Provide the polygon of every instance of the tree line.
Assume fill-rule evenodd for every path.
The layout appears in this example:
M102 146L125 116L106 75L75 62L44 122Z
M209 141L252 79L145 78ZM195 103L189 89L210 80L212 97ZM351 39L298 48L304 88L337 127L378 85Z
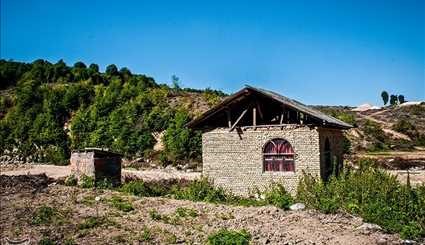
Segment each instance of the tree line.
M393 106L398 104L402 104L406 102L405 99L404 95L397 95L393 94L389 95L387 91L382 91L381 93L381 97L383 101L384 105L386 105L389 101L389 105Z
M200 133L188 129L183 126L194 116L182 107L167 104L167 98L186 89L176 89L164 84L157 84L153 78L144 75L134 74L126 67L120 69L114 64L107 66L104 73L100 72L97 64L86 65L82 62L77 62L71 67L66 65L63 59L54 64L44 60L38 60L28 63L0 60L0 153L17 155L25 161L66 163L72 150L87 147L104 147L123 154L129 158L148 156L152 153L155 140L151 133L165 131L163 140L165 148L161 153L162 162L169 163L200 158L201 150ZM193 90L219 98L225 94L220 91L208 90Z

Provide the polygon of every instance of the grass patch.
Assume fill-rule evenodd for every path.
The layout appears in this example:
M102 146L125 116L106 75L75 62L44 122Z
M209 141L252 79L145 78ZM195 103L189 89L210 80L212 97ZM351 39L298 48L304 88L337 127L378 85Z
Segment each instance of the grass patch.
M152 232L148 227L144 226L143 229L142 233L140 234L139 241L147 242L153 240L153 236Z
M420 186L413 188L408 185L403 185L398 182L396 178L383 170L375 167L373 160L362 160L359 165L361 169L355 170L346 169L337 177L333 177L326 183L309 175L305 175L298 186L298 199L303 202L308 206L319 210L325 213L333 213L342 210L361 216L367 222L375 223L379 225L388 232L398 232L403 239L418 239L425 234L425 185Z
M119 196L113 196L107 201L112 207L116 208L121 211L125 212L129 212L134 210L134 208L132 204L127 200L126 200Z
M111 225L114 223L105 217L89 216L90 217L85 218L85 220L81 223L78 225L78 229L81 230L86 230L95 228L106 224Z
M216 232L209 235L208 238L208 244L211 245L248 245L250 240L251 240L251 236L247 231L243 229L239 231L224 229L220 229L220 230Z
M198 216L199 215L197 211L195 209L182 207L178 207L175 212L178 216L183 218L187 217L191 217L193 218Z
M59 224L63 223L63 219L61 215L57 209L49 206L44 205L38 208L37 208L33 214L31 221L32 224L36 225Z

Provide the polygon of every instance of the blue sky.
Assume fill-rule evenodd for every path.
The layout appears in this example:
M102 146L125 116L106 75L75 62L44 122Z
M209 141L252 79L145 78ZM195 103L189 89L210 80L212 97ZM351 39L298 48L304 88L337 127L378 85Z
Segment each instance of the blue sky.
M54 62L62 58L70 65L80 60L86 63L97 63L104 69L106 65L113 63L120 67L128 67L132 72L146 74L153 77L159 82L169 82L172 75L177 75L185 87L221 89L228 93L236 91L246 84L273 90L308 104L355 105L366 102L380 104L380 92L384 89L391 93L402 93L409 100L425 100L425 0L321 1L76 1L59 1L49 0L39 1L1 0L0 58L29 62L41 58Z

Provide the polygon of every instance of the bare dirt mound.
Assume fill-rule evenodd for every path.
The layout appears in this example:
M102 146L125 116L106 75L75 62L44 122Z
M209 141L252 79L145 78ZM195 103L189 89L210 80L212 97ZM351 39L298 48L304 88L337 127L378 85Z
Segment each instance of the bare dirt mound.
M2 194L5 195L13 193L22 192L36 192L48 187L48 184L52 182L52 180L48 178L46 174L41 174L39 175L18 175L16 176L0 175L0 187L2 190Z

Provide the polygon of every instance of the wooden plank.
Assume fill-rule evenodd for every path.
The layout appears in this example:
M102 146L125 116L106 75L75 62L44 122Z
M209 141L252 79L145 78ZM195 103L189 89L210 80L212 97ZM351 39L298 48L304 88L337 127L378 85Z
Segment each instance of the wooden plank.
M232 127L231 118L231 112L228 108L226 111L226 114L228 122L228 127L231 128Z
M262 112L261 107L258 101L258 100L255 101L256 105L256 109L257 108L261 119L264 120L264 117Z
M236 127L239 122L247 112L248 110L249 109L245 109L238 118L232 126L229 131L229 132L233 131L235 127Z
M256 109L257 108L253 107L253 123L254 131L256 128Z
M284 112L282 112L280 118L280 124L282 125L283 124ZM283 127L280 128L283 129Z

